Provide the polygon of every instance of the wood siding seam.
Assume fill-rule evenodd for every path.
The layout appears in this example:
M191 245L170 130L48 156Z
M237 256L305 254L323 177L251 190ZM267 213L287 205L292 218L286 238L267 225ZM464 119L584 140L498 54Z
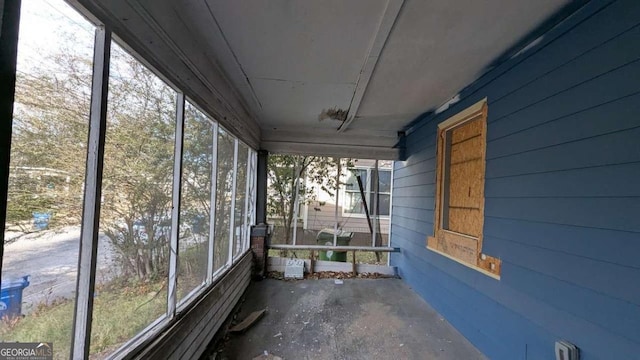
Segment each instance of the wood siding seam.
M529 108L540 104L561 94L566 93L590 82L598 79L619 70L637 63L640 62L640 58L635 60L634 60L601 73L593 77L589 77L589 78L558 91L514 110L511 112L497 117L490 122L493 126L496 123L506 119L517 113Z
M640 125L636 126L632 126L625 128L594 135L571 140L559 143L551 144L546 146L522 151L504 155L494 157L486 160L490 161L511 157L534 152L549 149L557 147L561 147L570 144L577 143L585 141L599 138L611 135L620 133L624 133L631 130L640 129Z
M640 91L638 91L628 94L612 99L589 106L573 112L549 119L545 121L537 122L532 125L517 130L512 132L490 138L489 137L486 144L490 144L494 142L520 133L524 133L530 130L545 126L574 116L580 114L586 113L593 110L610 105L615 104L620 101L635 97L639 95Z
M627 162L623 162L602 164L590 166L572 167L566 167L562 169L557 169L531 172L527 173L522 173L498 176L486 177L487 180L492 179L500 179L517 177L534 175L543 174L548 174L562 172L572 171L579 170L592 169L605 167L625 165L636 164L640 163L640 161L629 161Z
M640 22L615 35L610 37L594 46L566 60L562 63L551 69L526 82L506 93L500 96L496 97L492 101L492 105L497 103L522 89L523 89L543 78L559 70L563 70L564 67L588 55L588 54L600 49L607 44L615 40L639 27L640 27Z

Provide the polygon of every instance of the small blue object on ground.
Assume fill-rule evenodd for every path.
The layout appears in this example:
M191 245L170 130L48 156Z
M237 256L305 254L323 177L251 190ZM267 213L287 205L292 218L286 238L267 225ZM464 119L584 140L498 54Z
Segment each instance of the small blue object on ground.
M30 275L27 275L17 280L10 280L1 284L0 299L0 319L13 318L21 315L22 299L22 295L23 291L29 284Z
M36 229L41 230L46 230L48 227L51 216L51 214L49 213L44 213L34 212L33 214L32 212L33 218L33 224Z

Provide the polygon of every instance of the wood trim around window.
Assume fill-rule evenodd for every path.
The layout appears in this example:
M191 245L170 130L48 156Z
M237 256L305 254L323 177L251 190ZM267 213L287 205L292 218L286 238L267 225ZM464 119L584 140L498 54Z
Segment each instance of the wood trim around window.
M488 107L486 98L473 105L439 124L437 136L437 156L434 235L427 238L427 248L435 252L492 277L499 279L501 271L501 260L482 253L484 217L484 187L486 164L486 149L487 115ZM476 185L475 191L479 193L475 198L478 202L473 208L475 212L475 219L469 216L457 216L458 220L462 219L462 227L469 227L471 231L462 232L466 229L451 230L448 216L446 226L444 211L448 213L451 202L448 197L452 190L445 187L451 185L445 179L452 155L447 153L447 136L451 137L455 135L454 130L461 129L466 126L469 130L474 126L477 135L479 125L480 153L480 161L477 162L478 157L474 158L479 167L474 174L478 174L481 183ZM469 185L469 194L472 194L472 185ZM447 195L447 206L445 206L445 195ZM472 125L474 121L477 125ZM450 147L454 146L449 143Z

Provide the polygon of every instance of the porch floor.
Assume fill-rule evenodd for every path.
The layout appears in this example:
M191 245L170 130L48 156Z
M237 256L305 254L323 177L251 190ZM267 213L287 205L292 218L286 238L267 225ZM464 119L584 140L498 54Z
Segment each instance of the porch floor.
M471 359L486 359L481 353L400 279L345 279L343 284L339 285L332 279L289 281L268 279L250 284L237 319L241 320L253 311L267 308L267 314L243 334L230 336L217 359L252 359L266 352L286 359Z

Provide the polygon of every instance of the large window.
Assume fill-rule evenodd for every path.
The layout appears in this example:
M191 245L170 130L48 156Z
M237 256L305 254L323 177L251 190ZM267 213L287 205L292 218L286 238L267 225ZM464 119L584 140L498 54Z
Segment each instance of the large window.
M92 58L94 26L62 1L29 0L22 3L18 51L9 181L2 274L2 297L0 307L0 340L10 342L24 342L49 341L55 343L54 359L68 359L73 336L74 296L76 281L86 160L87 154L86 146L92 71ZM22 302L12 301L18 293L22 293ZM73 38L73 47L68 43Z
M107 267L108 271L102 274L109 280L98 287L98 294L95 298L91 339L92 352L100 353L115 349L112 347L132 337L167 312L167 279L169 267L174 151L176 119L176 92L142 64L114 43L112 49L109 85L109 92L100 229L106 235L100 241L103 245L100 251L113 251L118 255L112 263L98 265ZM114 312L108 304L117 304L119 310Z
M87 338L90 358L120 357L167 327L177 312L199 296L229 269L232 259L237 259L248 250L249 227L255 222L256 170L257 153L203 112L175 86L171 85L118 41L112 41L108 31L87 21L62 0L31 0L22 2L12 137L7 214L2 273L3 297L0 301L0 340L10 342L54 342L53 359L83 358ZM7 301L6 288L12 300L22 293L22 301ZM104 135L104 155L98 145Z
M235 210L234 217L234 230L233 253L234 259L243 250L246 234L245 230L246 220L245 215L247 206L246 202L247 198L247 178L248 156L249 156L248 149L244 144L238 142L236 174L235 191L235 201L234 206Z
M232 218L233 209L232 205L234 194L233 181L234 183L234 174L236 145L236 141L233 136L221 127L218 134L217 161L217 181L215 233L213 265L215 272L225 266L231 258L230 253L231 236Z
M493 275L500 275L500 261L482 253L482 245L484 214L484 187L487 109L486 101L483 100L440 124L438 134L437 191L434 236L428 239L428 247L465 264L484 270Z
M208 117L188 102L185 109L185 117L182 161L179 242L178 287L178 298L181 299L206 281L208 273L208 258L211 229L211 204L214 148L213 150L214 125Z

